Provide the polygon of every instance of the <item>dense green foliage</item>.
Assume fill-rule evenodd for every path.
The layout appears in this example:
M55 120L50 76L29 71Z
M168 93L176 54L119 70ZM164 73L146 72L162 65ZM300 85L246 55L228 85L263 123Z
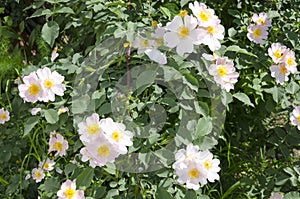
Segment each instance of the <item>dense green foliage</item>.
M199 65L207 63L201 59L184 58L167 51L168 64L164 70L157 66L154 71L162 75L158 78L176 78L167 74L173 71L183 76L175 80L181 83L183 88L176 88L169 85L149 85L154 80L151 76L154 69L144 65L152 62L144 55L137 55L136 50L128 46L133 39L133 32L150 28L154 19L163 25L172 20L181 10L188 9L188 0L147 1L69 0L52 0L34 1L4 0L0 7L0 105L10 112L10 121L0 126L0 198L55 198L62 182L68 179L76 179L77 186L84 189L86 198L155 198L161 199L176 198L203 198L220 199L269 198L272 193L281 192L286 194L285 198L300 198L298 191L300 187L300 131L290 124L289 118L294 106L300 105L300 73L292 74L287 82L282 85L276 83L269 70L273 62L268 55L268 49L272 43L278 42L287 46L295 52L298 64L300 51L300 1L272 0L265 1L241 0L231 1L227 0L201 1L214 10L221 20L226 32L221 49L215 52L219 55L226 55L234 62L240 77L231 92L220 91L216 88L208 88L207 83L212 81ZM160 133L142 138L134 138L134 144L128 151L154 154L162 156L164 168L144 173L132 173L116 169L114 165L93 168L81 161L79 151L83 145L79 139L76 126L81 115L89 116L92 108L102 117L118 117L114 106L122 106L131 118L123 118L120 114L120 120L132 121L141 126L147 125L151 119L161 117L152 110L154 103L166 109L166 120ZM179 126L185 117L191 118L194 113L200 123L200 114L204 126L198 127L194 144L198 145L202 149L210 149L221 162L220 181L208 184L196 191L186 189L178 184L171 165L175 155L166 153L156 154L155 151L174 144L177 130L190 132L188 120L182 130ZM22 77L37 69L46 66L57 71L64 76L67 89L63 97L57 97L55 102L43 103L24 103L19 94L17 83ZM55 171L51 171L41 183L24 179L38 163L47 157L49 134L55 130L62 133L69 143L68 156L55 159ZM266 12L272 20L272 24L267 41L260 45L247 40L247 28L253 13ZM123 96L115 96L115 87L123 83L142 86ZM57 45L59 56L53 63L51 59L51 52ZM70 113L57 115L57 110L62 106L69 107ZM30 110L36 107L42 108L43 114L31 115ZM190 100L192 95L193 112L189 110L184 100ZM209 95L209 89L218 90L219 94L213 97ZM126 80L129 66L131 70L132 82ZM224 112L217 113L218 109L213 106L223 106ZM146 166L152 160L145 156L143 160ZM204 47L204 52L209 52L209 48ZM87 102L87 97L92 103ZM177 96L177 90L181 96Z

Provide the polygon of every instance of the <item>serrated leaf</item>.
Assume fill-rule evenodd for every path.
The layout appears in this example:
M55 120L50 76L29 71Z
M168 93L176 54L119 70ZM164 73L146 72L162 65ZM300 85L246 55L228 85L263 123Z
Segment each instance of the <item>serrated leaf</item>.
M54 21L50 21L46 23L45 23L42 29L42 37L45 41L46 43L50 45L51 49L53 47L55 40L58 37L59 33L59 28L58 24Z
M249 52L245 49L243 49L236 45L231 45L233 46L229 46L226 50L226 51L230 51L244 54L255 57L257 58L258 57L254 54Z
M246 94L242 93L235 93L234 95L233 93L233 97L234 97L245 104L249 106L255 107L254 106L254 105L250 100L250 99Z
M49 109L44 111L45 119L46 119L48 123L52 124L56 123L59 119L59 117L57 111L53 109Z
M38 116L34 117L31 117L26 120L24 128L24 135L22 136L26 136L29 132L30 134L30 132L38 122L40 117Z

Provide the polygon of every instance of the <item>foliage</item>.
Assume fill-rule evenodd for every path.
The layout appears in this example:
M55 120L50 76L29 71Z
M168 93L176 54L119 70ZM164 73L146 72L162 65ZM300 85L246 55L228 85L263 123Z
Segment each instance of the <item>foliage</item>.
M144 54L139 54L131 45L139 30L151 30L152 22L157 21L164 25L169 22L184 9L189 10L188 4L192 1L180 0L154 1L62 0L28 1L5 0L0 8L0 105L10 112L10 121L0 125L0 198L55 198L62 183L69 179L76 179L77 188L83 189L87 198L221 198L269 198L273 192L285 192L285 198L299 198L300 178L300 137L299 130L290 123L290 116L295 106L300 106L299 85L300 76L298 72L289 76L289 80L282 85L276 83L269 69L273 61L268 55L268 49L272 43L278 42L293 50L299 63L300 1L271 0L267 1L238 0L232 1L201 1L214 10L225 28L225 36L220 49L214 53L220 56L226 56L233 61L239 74L238 82L234 86L234 90L227 92L218 87L204 67L211 64L197 53L182 57L167 49L166 52L168 64L163 67L152 62ZM137 134L127 152L137 154L138 163L124 155L116 163L101 167L92 168L88 163L81 160L80 150L83 146L78 133L78 124L94 112L102 118L113 117L116 121L126 123L127 128ZM210 149L221 162L220 181L208 184L195 191L178 184L172 165L177 147L182 149L181 143L188 144L189 139L202 150ZM48 67L64 76L67 89L62 97L57 95L54 102L25 103L19 95L18 84L22 82L23 77L42 67ZM268 38L262 45L256 44L247 39L247 27L253 14L265 11L272 20ZM48 152L49 134L54 131L61 133L69 144L66 157L53 157ZM55 160L55 169L47 173L45 179L40 183L25 178L38 164L47 158ZM51 52L56 46L59 56L55 61L51 60ZM69 108L69 112L58 115L56 111L63 106ZM207 47L197 47L196 52L211 52ZM31 108L42 108L36 116L30 113ZM144 166L148 172L138 173L139 166ZM159 164L152 168L152 163L158 160Z

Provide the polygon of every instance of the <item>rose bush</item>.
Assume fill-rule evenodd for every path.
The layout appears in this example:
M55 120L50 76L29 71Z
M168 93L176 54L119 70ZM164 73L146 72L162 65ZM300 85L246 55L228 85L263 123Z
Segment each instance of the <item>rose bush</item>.
M34 1L4 0L0 8L0 137L0 174L0 198L211 198L299 198L300 176L299 159L300 128L299 73L297 67L299 59L300 2L276 1L199 1L175 0L162 1L56 0Z

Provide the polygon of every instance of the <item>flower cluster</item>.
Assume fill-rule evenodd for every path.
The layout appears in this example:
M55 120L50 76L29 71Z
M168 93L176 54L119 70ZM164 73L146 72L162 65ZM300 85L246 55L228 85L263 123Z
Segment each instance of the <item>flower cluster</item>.
M266 13L259 13L259 16L258 14L254 14L252 17L251 21L252 21L256 24L253 24L249 25L247 29L248 31L247 36L250 41L252 41L257 44L262 44L263 40L267 39L268 37L268 30L270 26L271 28L271 21L268 17Z
M99 116L97 113L93 113L91 116L87 117L85 121L78 124L78 132L80 135L80 139L85 146L79 151L82 155L82 161L84 162L89 161L90 167L103 166L109 162L113 163L117 157L121 154L127 154L127 146L131 146L133 144L131 140L133 136L132 132L125 130L126 128L124 124L115 122L110 118L103 119L99 120Z
M205 4L196 2L188 4L194 16L188 14L187 10L181 11L179 15L174 17L172 21L167 23L165 27L162 26L156 22L154 23L155 29L149 34L145 33L146 37L142 37L140 33L133 42L133 47L138 48L137 53L139 54L143 53L147 54L150 59L158 63L162 64L166 64L167 62L166 56L158 50L159 47L164 46L170 48L176 48L176 53L182 56L186 53L192 53L194 49L194 45L198 45L203 44L208 46L211 51L217 51L221 46L220 42L224 37L224 33L225 29L220 23L220 19L216 16L214 10L209 8Z
M0 124L4 124L6 122L10 120L10 115L8 111L4 110L4 108L1 108L0 111Z
M191 189L198 190L200 187L199 182L202 186L208 183L206 181L213 182L220 179L218 173L220 170L219 163L221 162L217 159L213 159L213 154L207 150L203 151L199 151L199 147L192 144L188 144L186 149L182 149L178 151L175 155L176 162L172 165L175 170L178 177L178 182L181 184L186 184L186 188Z
M297 72L297 65L295 56L295 52L291 50L285 46L280 44L281 43L273 43L269 49L268 50L268 54L272 59L274 63L270 68L271 74L271 76L275 78L276 82L282 85L284 82L289 80L288 76L291 72L293 74Z
M72 181L70 180L68 180L63 183L62 184L59 191L57 193L58 199L84 199L84 191L82 190L76 190L76 179Z
M48 67L44 67L46 68L39 69L35 72L31 72L29 75L24 77L23 80L23 84L18 85L19 93L20 97L21 97L27 102L31 102L33 103L39 101L47 102L50 101L55 101L55 95L62 96L63 96L66 89L65 85L62 82L64 81L64 77L57 72L56 71L52 72L51 71Z
M205 55L206 59L210 59L208 60L213 61L215 62L209 67L209 74L213 76L216 83L220 85L222 89L224 89L228 92L231 90L229 89L234 89L234 84L236 83L239 76L239 75L235 70L235 69L233 61L228 59L228 57L217 57L209 56Z
M55 162L54 161L49 159L48 157L45 161L43 161L39 162L38 167L33 169L31 173L32 178L37 182L37 183L42 181L42 180L45 176L45 171L50 171L54 169ZM26 178L26 179L30 177L30 176Z

